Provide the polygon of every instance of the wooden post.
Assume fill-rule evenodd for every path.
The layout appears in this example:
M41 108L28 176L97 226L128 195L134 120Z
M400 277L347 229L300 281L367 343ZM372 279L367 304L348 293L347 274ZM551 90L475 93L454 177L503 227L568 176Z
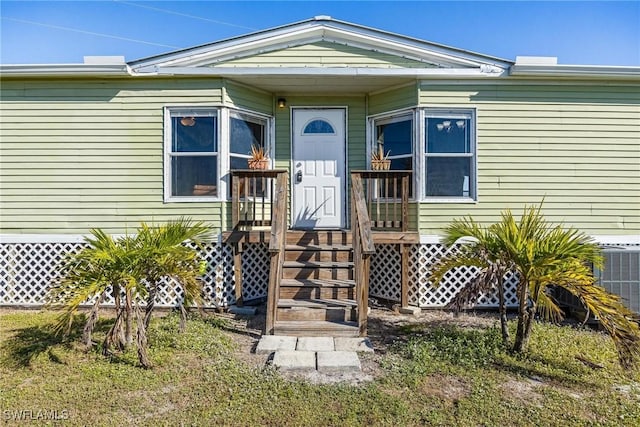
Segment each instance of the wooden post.
M402 243L400 244L401 258L401 307L408 307L408 286L409 268L408 264L409 254L409 245Z
M409 194L409 179L410 175L404 174L401 179L402 187L401 195L402 199L402 224L401 231L405 232L408 230L409 222L408 204Z
M404 243L400 244L401 256L401 307L408 307L408 288L409 266L409 246ZM408 229L409 216L408 211L409 185L409 179L410 175L406 174L401 177L401 183L402 189L401 193L402 201L402 220L401 231L405 233Z
M239 177L233 173L232 178L232 228L233 230L237 229L240 217L239 212L240 212L239 193Z
M360 297L362 302L358 305L362 308L358 311L359 323L359 336L363 337L367 336L368 318L368 304L369 282L370 260L370 254L362 254L361 264L362 263L361 275Z
M242 258L243 244L239 242L233 245L234 265L235 292L236 306L243 306L242 291Z

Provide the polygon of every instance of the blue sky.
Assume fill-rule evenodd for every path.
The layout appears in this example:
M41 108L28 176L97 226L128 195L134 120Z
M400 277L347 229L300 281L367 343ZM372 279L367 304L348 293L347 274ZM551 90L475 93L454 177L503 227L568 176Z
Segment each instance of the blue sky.
M122 55L131 60L202 44L310 18L317 15L328 15L334 18L515 61L516 55L558 56L560 64L617 65L640 65L640 1L624 2L573 1L569 2L481 1L470 2L456 1L207 1L150 1L130 0L90 1L12 1L0 0L0 62L5 64L32 63L80 63L84 55Z

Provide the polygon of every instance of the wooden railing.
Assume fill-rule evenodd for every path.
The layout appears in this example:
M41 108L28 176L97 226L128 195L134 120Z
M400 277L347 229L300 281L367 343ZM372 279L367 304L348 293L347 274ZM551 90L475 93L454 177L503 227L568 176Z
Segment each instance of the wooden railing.
M282 273L286 240L287 220L287 203L288 173L285 171L277 174L273 196L271 229L269 245L270 263L268 290L268 310L266 316L266 334L273 334L279 291L279 284Z
M272 291L273 287L277 288L279 275L281 273L286 226L286 217L288 170L232 170L231 174L232 178L232 231L249 231L258 227L271 227L269 249L271 256L271 267L269 281L269 298L275 297L277 289ZM234 258L234 273L236 293L236 304L242 305L242 279L241 258L244 244L232 239ZM271 321L271 329L274 317L271 313L267 313L267 322Z
M232 182L232 222L233 230L247 230L254 227L267 226L272 226L273 222L274 208L274 198L276 182L279 179L285 179L289 171L283 170L231 170Z
M368 214L364 190L360 173L351 173L352 182L351 197L351 219L354 271L356 287L356 298L358 306L358 323L360 336L365 336L367 332L368 304L370 259L371 255L375 253L370 219Z
M411 171L390 170L380 171L352 171L352 175L357 174L362 180L365 202L371 222L372 229L378 229L388 231L407 231L409 226L408 203L411 187Z
M408 306L409 246L404 239L409 229L409 199L411 191L411 171L400 171L396 170L376 171L367 170L365 171L352 171L352 193L355 194L356 186L358 190L362 192L362 199L359 209L365 210L370 221L370 229L375 231L376 238L385 238L388 244L390 239L398 244L401 257L401 307ZM354 218L353 205L352 200L352 218ZM368 287L368 265L366 282ZM356 240L354 235L354 250Z

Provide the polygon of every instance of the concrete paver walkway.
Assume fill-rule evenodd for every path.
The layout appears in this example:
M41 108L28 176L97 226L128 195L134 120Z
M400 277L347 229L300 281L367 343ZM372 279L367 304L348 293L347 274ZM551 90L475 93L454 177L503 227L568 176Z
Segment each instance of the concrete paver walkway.
M336 374L359 372L361 368L358 352L373 352L373 348L368 338L297 337L287 336L263 335L256 348L256 354L274 354L273 365L283 370L302 370L311 371L316 370L321 373Z

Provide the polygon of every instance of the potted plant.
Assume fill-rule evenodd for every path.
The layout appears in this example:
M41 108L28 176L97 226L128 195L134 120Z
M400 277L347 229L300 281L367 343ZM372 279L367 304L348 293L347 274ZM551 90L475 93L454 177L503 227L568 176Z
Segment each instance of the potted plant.
M258 146L254 144L251 148L251 157L248 161L248 165L249 169L259 170L263 170L268 169L269 161L267 154L262 146Z
M372 152L371 161L371 170L389 170L391 166L391 160L388 159L390 153L390 149L385 155L384 151L383 146L379 143L377 150Z

